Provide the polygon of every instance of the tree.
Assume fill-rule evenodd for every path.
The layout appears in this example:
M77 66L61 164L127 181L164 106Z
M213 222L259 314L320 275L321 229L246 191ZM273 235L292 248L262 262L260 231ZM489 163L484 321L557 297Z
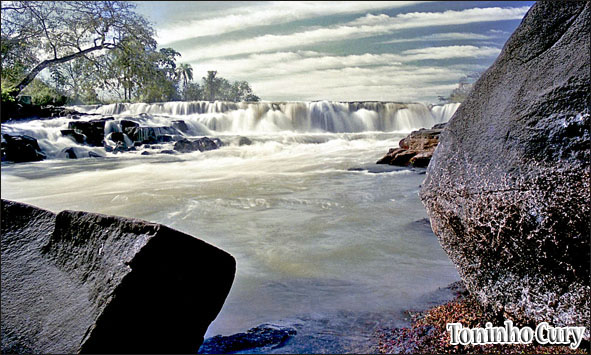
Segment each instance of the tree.
M15 96L19 93L44 69L79 58L89 58L97 53L118 48L124 41L132 40L142 43L153 41L154 30L145 19L134 12L135 5L125 1L8 1L1 4L1 28L3 46L2 51L2 68L11 64L10 59L14 61L15 51L26 53L24 70L25 74L15 86ZM5 55L4 42L7 46Z
M206 94L209 101L215 101L218 91L220 83L220 79L216 78L217 72L218 71L208 71L207 77L202 77L204 90Z
M192 82L188 82L186 86L184 86L183 91L183 100L188 101L194 101L203 100L204 98L204 94L203 87L201 86L197 83Z
M178 79L178 80L182 80L183 84L183 87L186 87L188 82L193 80L193 70L192 68L189 64L183 63L176 68L176 75Z

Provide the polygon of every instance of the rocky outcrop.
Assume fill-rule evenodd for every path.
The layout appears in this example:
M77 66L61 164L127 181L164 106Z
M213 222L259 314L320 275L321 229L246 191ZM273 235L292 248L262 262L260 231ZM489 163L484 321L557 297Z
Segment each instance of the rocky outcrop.
M38 144L37 140L35 138L25 135L16 135L14 136L6 134L2 134L1 150L2 152L1 157L2 161L23 162L27 162L44 160L46 156L42 151Z
M278 326L270 324L264 324L251 329L243 333L239 333L228 336L224 336L218 335L214 337L206 339L199 350L199 354L222 354L233 353L243 351L253 352L254 349L257 349L256 353L264 352L264 350L274 349L279 347L289 339L297 334L295 328Z
M176 142L173 149L182 153L187 153L195 151L200 151L200 152L217 149L222 145L222 141L217 138L211 139L207 137L203 137L192 141L188 139L182 139Z
M1 340L3 353L189 353L198 351L207 327L219 312L230 289L235 271L235 260L231 255L200 240L162 225L139 220L72 211L64 211L57 214L24 204L2 200L2 247Z
M376 162L378 164L386 164L402 166L424 167L428 166L429 162L436 147L439 141L439 137L446 123L436 125L430 129L423 128L419 130L411 132L408 136L399 141L399 148L391 148L385 156Z
M499 57L475 84L472 92L452 118L443 132L427 173L420 195L430 217L432 227L441 244L457 267L468 289L482 303L520 322L535 324L546 321L555 326L586 326L589 339L591 295L590 288L591 181L590 54L591 2L536 2L504 47Z
M84 143L89 144L87 145L98 147L103 146L103 141L105 134L105 122L115 119L112 117L105 117L105 118L89 120L90 121L72 121L68 123L68 129L73 130L76 134L84 136Z

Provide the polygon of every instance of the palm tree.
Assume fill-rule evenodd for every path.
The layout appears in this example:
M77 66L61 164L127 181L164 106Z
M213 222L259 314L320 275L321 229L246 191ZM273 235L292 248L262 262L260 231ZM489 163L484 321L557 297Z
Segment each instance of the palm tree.
M182 63L175 69L175 73L178 81L182 80L183 84L183 94L186 89L188 84L188 82L193 80L193 70L190 64Z
M218 88L220 83L220 79L216 77L217 71L208 71L208 73L207 77L202 77L204 84L205 90L209 95L209 101L215 101L215 98L217 94Z

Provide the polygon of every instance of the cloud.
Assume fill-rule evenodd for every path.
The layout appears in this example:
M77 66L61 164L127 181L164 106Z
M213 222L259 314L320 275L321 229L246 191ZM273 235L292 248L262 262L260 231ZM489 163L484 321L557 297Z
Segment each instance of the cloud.
M461 65L457 64L441 66L434 65L422 66L416 61L462 58L471 58L494 57L500 52L500 48L467 46L441 46L408 50L395 54L390 53L376 54L345 55L341 56L311 51L284 52L253 54L245 58L227 59L213 59L209 61L192 63L196 79L205 74L207 70L216 69L220 76L233 80L247 80L259 96L267 100L313 100L318 98L333 100L434 100L439 95L444 95L453 89L460 78L471 72L484 69L482 65Z
M387 8L394 8L408 6L416 3L416 1L346 2L274 2L259 4L233 9L234 14L218 16L207 19L200 19L180 24L172 24L159 30L157 39L160 46L178 41L207 36L218 35L239 30L243 30L253 27L282 24L298 20L319 17L342 14L356 13Z
M476 8L459 11L448 11L437 13L426 12L422 13L417 12L397 15L393 17L386 15L367 15L346 24L329 27L318 28L305 31L281 35L269 34L248 39L227 41L212 45L192 49L183 52L183 59L190 61L201 59L271 51L287 48L298 47L326 42L356 39L363 38L390 33L396 30L423 27L432 27L440 25L463 24L475 22L483 22L514 19L521 19L529 7L521 7L519 8Z
M423 36L419 37L405 38L395 39L383 42L380 43L384 44L388 44L408 42L440 41L453 40L487 40L497 38L500 36L496 35L487 35L474 33L458 32L450 32L446 33L437 33ZM491 31L488 32L496 33Z
M490 47L462 46L442 46L440 47L430 47L403 51L398 54L386 53L378 54L366 53L358 55L329 55L312 51L283 52L254 54L244 58L232 59L212 59L208 61L200 61L191 63L195 73L203 73L214 68L223 76L248 80L289 75L297 73L308 73L313 71L343 68L378 66L382 65L395 66L405 63L426 60L437 60L461 58L475 58L496 57L500 52L500 48Z
M295 74L289 77L289 90L286 90L285 78L270 78L253 82L251 87L262 97L269 100L315 100L322 99L338 101L372 100L395 101L434 101L438 95L444 95L448 93L456 86L456 82L466 74L461 70L448 69L443 67L391 66L380 66L368 68L348 68L334 69Z

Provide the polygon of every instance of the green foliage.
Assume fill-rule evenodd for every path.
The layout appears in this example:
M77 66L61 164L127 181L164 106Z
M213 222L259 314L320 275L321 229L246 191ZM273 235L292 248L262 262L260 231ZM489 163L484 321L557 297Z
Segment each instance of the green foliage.
M55 106L64 105L67 101L67 97L59 93L59 92L42 81L38 79L36 79L21 93L32 97L31 98L32 104L41 106L48 105L57 105Z
M131 102L157 102L179 100L198 100L259 101L246 81L232 82L218 76L216 71L209 71L202 84L193 83L193 70L189 64L184 63L177 66L176 59L182 55L172 48L157 49L153 28L143 17L134 12L135 4L125 1L3 1L1 5L2 13L1 40L0 44L1 56L2 100L10 100L7 87L17 87L17 91L12 91L13 97L25 87L34 104L61 104L66 95L69 103L78 104L122 101ZM45 82L33 79L44 69L49 69L50 80Z
M205 96L204 98L210 101L220 100L236 102L247 101L260 101L259 97L253 94L248 82L244 81L235 81L234 83L230 83L226 78L216 77L218 71L208 71L208 76L202 78Z
M184 85L183 92L183 100L188 101L194 101L203 100L204 94L203 87L196 83L190 82L189 81L185 87Z
M15 95L14 95L16 91L13 87L6 87L2 84L1 91L1 102L4 103L12 102L12 103L16 102Z

